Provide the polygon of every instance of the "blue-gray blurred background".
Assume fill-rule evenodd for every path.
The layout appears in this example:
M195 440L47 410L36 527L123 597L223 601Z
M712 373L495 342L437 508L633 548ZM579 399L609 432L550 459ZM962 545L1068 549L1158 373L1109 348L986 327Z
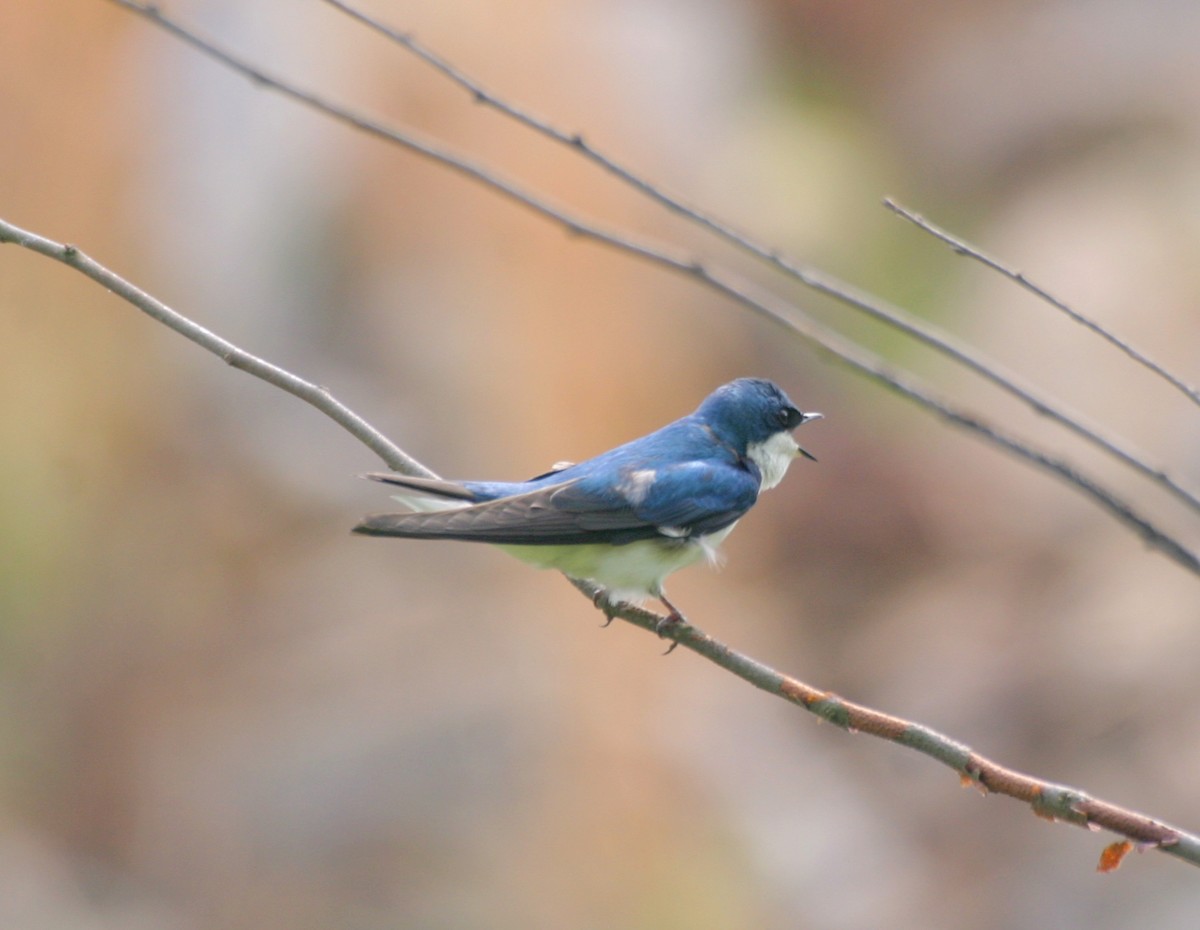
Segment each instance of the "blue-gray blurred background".
M1114 877L1093 872L1106 837L1043 822L1015 803L960 789L954 774L906 750L830 727L647 635L601 618L567 583L482 548L354 538L348 528L388 497L355 475L380 466L356 441L298 401L230 369L60 264L5 246L0 270L0 925L17 928L369 928L840 928L1196 927L1200 906L1197 872L1157 853L1131 858ZM947 731L1001 762L1200 829L1200 603L1196 581L1070 489L825 362L777 328L688 281L575 238L456 175L257 88L104 0L10 0L0 7L0 216L82 248L204 325L330 389L422 461L446 476L516 478L592 454L687 412L713 387L739 374L767 375L828 419L803 431L820 465L801 462L726 544L727 567L675 575L671 594L703 629L813 684ZM1200 6L1163 0L935 3L681 0L377 1L367 8L424 40L491 88L630 163L680 197L948 328L1198 487L1197 409L1075 325L881 209L889 194L971 237L1193 379L1200 360ZM444 142L583 214L745 275L824 318L984 415L1071 458L1195 546L1196 516L939 359L735 255L570 154L480 106L414 59L316 0L193 0L167 9L279 74Z

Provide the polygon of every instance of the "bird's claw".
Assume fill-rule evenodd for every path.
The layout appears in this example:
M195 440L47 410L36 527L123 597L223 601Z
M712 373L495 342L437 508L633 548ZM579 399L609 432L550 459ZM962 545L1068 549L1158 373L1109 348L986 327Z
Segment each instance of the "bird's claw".
M654 626L654 632L661 639L671 638L670 633L672 628L687 623L686 619L680 611L659 595L659 599L667 606L669 611L667 615L659 617ZM616 616L614 602L609 599L608 592L604 589L598 589L592 597L593 604L596 608L603 612L606 619L600 628L606 628L611 625ZM680 643L676 638L671 643L663 655L667 655L674 651Z
M612 602L608 599L607 592L603 589L598 589L592 598L594 606L602 612L606 618L601 627L602 629L610 626L615 618L615 614Z
M668 631L673 627L686 623L685 617L677 610L672 608L670 613L666 616L661 618L655 623L654 632L661 638L668 638ZM663 654L668 655L678 647L679 641L675 638Z

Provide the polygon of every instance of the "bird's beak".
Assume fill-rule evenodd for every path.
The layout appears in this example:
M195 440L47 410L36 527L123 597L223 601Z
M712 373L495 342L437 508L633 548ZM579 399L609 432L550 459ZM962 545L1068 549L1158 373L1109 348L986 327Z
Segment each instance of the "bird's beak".
M822 419L823 414L816 412L810 413L802 413L802 418L797 427L813 420ZM816 462L818 461L815 456L797 444L796 454L804 457L811 461Z

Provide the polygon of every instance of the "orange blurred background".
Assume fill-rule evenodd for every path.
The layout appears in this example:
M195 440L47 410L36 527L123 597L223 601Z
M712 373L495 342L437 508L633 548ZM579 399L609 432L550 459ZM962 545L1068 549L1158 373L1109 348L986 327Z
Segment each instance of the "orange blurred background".
M0 260L0 926L60 928L825 928L1193 927L1200 903L1196 874L1167 856L1134 857L1109 878L1092 871L1107 837L1043 823L1013 802L961 790L951 772L903 749L826 726L695 658L620 623L610 627L568 584L484 548L353 538L348 528L388 497L355 476L381 463L312 409L224 365L65 267L10 245ZM1196 581L1073 491L820 359L792 337L691 282L576 238L458 175L358 133L234 76L144 21L102 0L18 0L0 6L0 217L79 247L204 326L328 388L418 458L445 476L514 479L596 453L690 411L712 387L741 374L768 376L827 419L802 433L821 464L799 463L725 545L726 568L675 575L671 595L705 631L808 682L942 730L1006 764L1200 830L1200 607ZM1165 465L1183 483L1200 487L1196 408L1092 336L881 209L887 194L968 236L1190 378L1200 356L1200 9L1177 3L889 3L446 0L365 7L429 44L486 85L758 237L938 322ZM319 2L192 0L167 11L274 72L434 139L590 218L738 272L828 320L990 419L1067 455L1196 547L1196 516L943 361L750 263L570 154L481 106L407 54Z

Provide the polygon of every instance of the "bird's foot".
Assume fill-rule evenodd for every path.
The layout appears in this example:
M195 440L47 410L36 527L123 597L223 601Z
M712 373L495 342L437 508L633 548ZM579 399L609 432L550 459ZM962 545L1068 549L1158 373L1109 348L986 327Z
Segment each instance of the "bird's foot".
M670 654L679 645L672 635L673 628L687 624L686 618L679 609L659 593L658 598L668 609L668 614L658 619L654 627L654 631L661 639L674 639L663 655ZM608 590L600 589L592 597L593 605L605 614L605 620L601 628L608 628L616 617L617 602L611 599Z
M663 654L668 655L676 649L679 644L679 640L670 635L669 631L688 622L680 610L660 593L657 598L670 610L668 614L657 621L654 628L656 634L661 638L673 638L671 644Z
M603 589L598 589L592 598L594 606L602 612L605 616L605 621L602 625L602 628L606 628L611 625L615 617L615 607L614 602L610 600L607 591Z

